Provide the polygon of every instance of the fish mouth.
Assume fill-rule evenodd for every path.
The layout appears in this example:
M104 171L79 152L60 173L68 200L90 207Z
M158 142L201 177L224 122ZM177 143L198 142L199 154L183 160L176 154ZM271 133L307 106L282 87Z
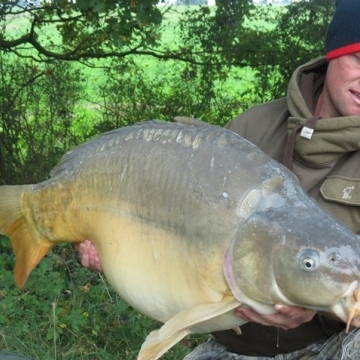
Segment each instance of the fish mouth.
M347 302L346 307L347 311L346 332L348 332L351 325L353 326L360 327L360 289L358 289L354 291L353 295L354 301Z

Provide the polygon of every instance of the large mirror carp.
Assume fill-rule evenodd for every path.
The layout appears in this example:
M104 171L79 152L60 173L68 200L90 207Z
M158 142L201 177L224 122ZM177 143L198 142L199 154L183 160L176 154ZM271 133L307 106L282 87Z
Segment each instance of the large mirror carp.
M34 185L0 186L0 232L10 237L16 258L15 281L22 288L31 271L57 242L80 242L90 238L98 250L105 276L121 297L141 313L164 323L160 329L150 333L141 349L138 359L157 359L187 334L237 328L244 321L233 314L237 306L249 306L261 313L274 313L273 304L296 305L333 313L349 325L359 325L360 281L360 239L307 195L294 175L246 140L225 129L194 121L170 122L150 121L111 131L93 139L65 154L46 181Z

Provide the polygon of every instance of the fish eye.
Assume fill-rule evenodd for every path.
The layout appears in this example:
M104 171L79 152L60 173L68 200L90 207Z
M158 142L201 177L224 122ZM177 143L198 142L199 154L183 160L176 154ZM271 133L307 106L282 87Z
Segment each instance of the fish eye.
M317 252L313 251L305 251L300 258L300 266L303 270L308 271L314 271L318 266L319 261L319 256Z
M302 261L303 268L306 270L313 270L315 266L316 265L314 260L310 258L304 258Z

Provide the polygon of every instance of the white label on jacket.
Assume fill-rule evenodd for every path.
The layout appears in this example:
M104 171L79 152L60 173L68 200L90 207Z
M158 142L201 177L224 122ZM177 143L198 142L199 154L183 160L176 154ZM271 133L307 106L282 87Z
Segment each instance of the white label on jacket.
M304 126L301 131L300 136L308 139L311 139L312 135L313 135L314 129Z

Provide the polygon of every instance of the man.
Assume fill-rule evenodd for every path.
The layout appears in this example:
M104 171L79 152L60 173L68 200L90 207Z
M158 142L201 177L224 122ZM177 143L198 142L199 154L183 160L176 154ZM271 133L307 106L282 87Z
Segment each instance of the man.
M336 11L327 31L326 42L327 58L317 59L302 66L295 71L289 84L287 97L265 104L251 108L228 123L226 127L253 142L269 155L289 167L299 178L306 191L322 206L341 220L356 233L360 233L360 29L358 22L360 18L360 0L336 0ZM347 338L344 329L344 324L338 320L319 313L297 307L287 307L276 305L277 314L265 316L258 314L250 309L237 308L237 315L249 322L241 327L243 335L238 335L232 330L214 333L208 342L201 345L184 359L188 360L199 359L203 360L218 359L226 360L277 359L360 359L360 331L355 331ZM82 245L83 265L96 266L99 271L101 265L99 259L95 265L96 254L90 243Z

